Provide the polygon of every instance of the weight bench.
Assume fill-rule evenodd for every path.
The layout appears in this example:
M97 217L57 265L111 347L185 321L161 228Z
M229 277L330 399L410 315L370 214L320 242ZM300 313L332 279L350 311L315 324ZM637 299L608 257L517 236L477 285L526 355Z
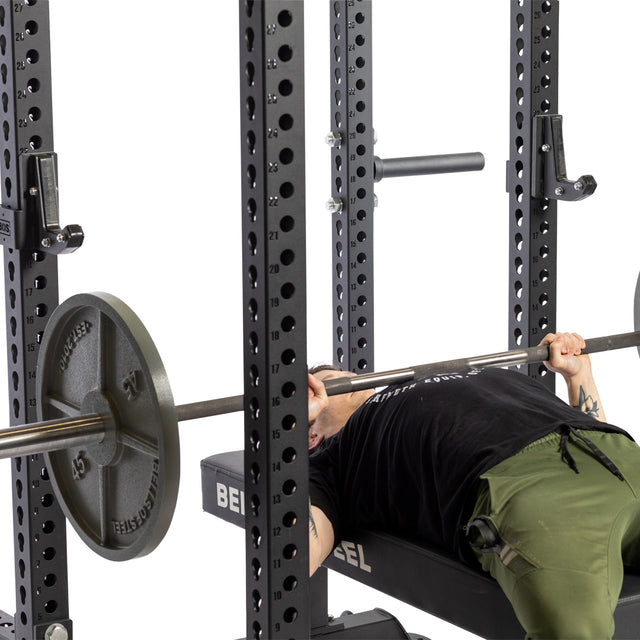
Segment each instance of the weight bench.
M498 585L491 577L462 563L452 555L435 548L419 546L385 533L370 531L356 531L341 543L323 565L484 638L510 640L524 637L524 631L515 616L510 604ZM238 526L244 527L244 475L243 450L210 456L201 462L204 510ZM640 575L627 573L615 614L616 631L615 638L628 640L640 638ZM391 638L387 635L348 636L343 637ZM407 634L392 636L399 638L418 638ZM376 609L371 615L386 613Z

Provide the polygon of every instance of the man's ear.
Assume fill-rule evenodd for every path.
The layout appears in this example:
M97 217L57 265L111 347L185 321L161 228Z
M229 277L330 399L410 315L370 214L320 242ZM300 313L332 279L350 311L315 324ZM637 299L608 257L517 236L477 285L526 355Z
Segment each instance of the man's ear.
M324 439L323 435L315 433L311 427L308 433L308 448L310 452L315 451Z

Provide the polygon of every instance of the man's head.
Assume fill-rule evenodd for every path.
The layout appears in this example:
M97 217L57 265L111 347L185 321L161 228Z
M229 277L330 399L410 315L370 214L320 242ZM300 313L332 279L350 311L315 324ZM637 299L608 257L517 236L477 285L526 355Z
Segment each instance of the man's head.
M363 390L350 393L335 395L329 398L328 406L320 413L315 421L309 427L309 450L314 451L324 439L329 437L340 431L354 412L370 397L374 394L375 390ZM356 374L343 371L332 365L320 365L310 369L309 373L322 381L343 377L351 377Z

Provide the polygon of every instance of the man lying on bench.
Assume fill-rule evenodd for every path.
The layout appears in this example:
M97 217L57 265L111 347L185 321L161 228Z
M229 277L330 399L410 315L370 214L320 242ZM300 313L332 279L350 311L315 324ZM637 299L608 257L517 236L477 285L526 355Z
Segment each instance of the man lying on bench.
M489 369L423 379L386 388L378 393L369 390L327 397L322 380L351 375L326 365L312 370L309 379L310 518L310 573L315 572L348 528L378 528L420 543L434 544L457 554L468 564L478 563L499 582L529 638L584 639L612 638L614 630L613 613L620 593L625 565L640 569L640 448L626 432L605 422L588 355L580 355L585 341L576 334L548 334L541 343L550 345L549 369L563 375L568 387L570 407L530 377L509 370Z

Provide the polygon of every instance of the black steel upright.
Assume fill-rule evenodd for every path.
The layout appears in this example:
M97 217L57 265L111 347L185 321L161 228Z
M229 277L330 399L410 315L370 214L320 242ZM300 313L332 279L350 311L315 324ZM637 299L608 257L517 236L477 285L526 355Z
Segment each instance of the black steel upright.
M306 309L305 192L303 2L286 0L239 0L240 27L243 260L244 367L246 537L247 639L307 638L310 631L308 595L308 505Z
M331 120L328 141L332 146L332 197L329 204L333 219L333 328L334 360L343 368L359 373L374 371L374 287L373 252L374 170L372 102L372 12L370 0L336 0L330 2L331 55Z
M532 169L535 156L540 150L533 148L533 120L536 115L558 113L558 48L559 0L511 0L510 109L510 159L507 166L507 189L509 193L510 237L509 264L509 349L537 344L545 333L556 330L556 302L557 202L552 199L532 197ZM528 375L541 379L550 390L555 390L554 376L541 363L528 366Z
M37 224L29 213L29 196L26 175L27 161L34 153L53 152L53 141L48 0L0 0L0 60L2 103L1 171L2 207L0 222L0 236L5 248L4 255L10 422L15 425L36 421L36 364L41 336L49 316L58 304L58 276L56 256L41 250L35 230ZM11 636L19 640L42 640L47 629L56 624L64 627L71 639L71 625L68 619L67 559L65 521L52 490L42 456L35 455L13 459L12 466L13 504L17 596L15 626Z

